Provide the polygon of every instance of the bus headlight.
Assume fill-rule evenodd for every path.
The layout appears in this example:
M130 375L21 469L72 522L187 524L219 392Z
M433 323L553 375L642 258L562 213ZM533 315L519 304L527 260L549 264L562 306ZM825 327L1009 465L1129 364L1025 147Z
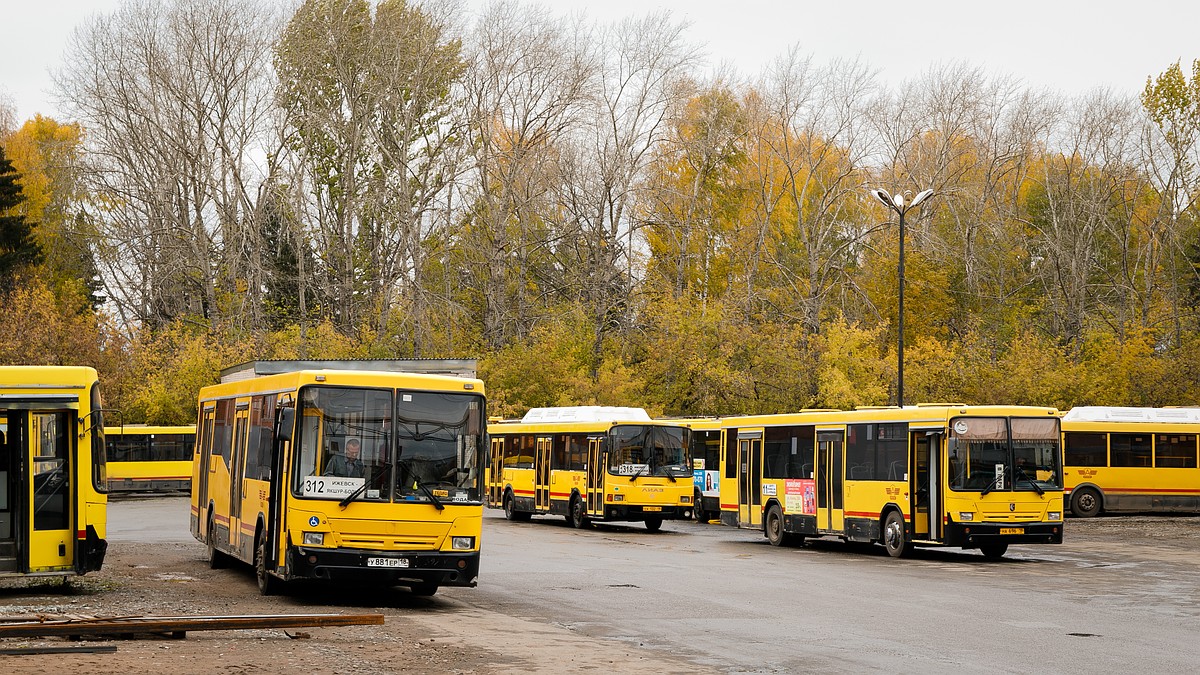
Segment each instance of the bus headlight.
M303 532L303 544L306 545L323 546L324 540L324 533L320 532Z
M610 495L612 498L611 502L612 501L623 501L625 495L621 494L616 494L614 495Z
M960 521L967 522L973 521L974 517L974 512L959 512L959 517Z
M1060 521L1062 517L1062 513L1058 511L1050 511L1047 515L1049 521Z
M681 496L680 499L680 503L685 504L687 504L691 502L691 497L689 496Z
M474 548L475 537L470 537L456 536L452 538L452 550L470 550Z

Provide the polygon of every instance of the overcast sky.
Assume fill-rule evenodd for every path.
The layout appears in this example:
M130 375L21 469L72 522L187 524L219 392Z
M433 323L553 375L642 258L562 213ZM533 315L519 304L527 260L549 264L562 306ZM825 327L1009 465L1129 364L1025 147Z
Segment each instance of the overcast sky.
M973 0L915 0L908 2L813 0L737 0L721 2L702 0L557 0L539 3L556 13L584 10L592 18L607 22L657 9L669 9L676 18L691 21L690 39L705 46L711 64L728 61L744 74L753 74L794 44L820 64L840 58L858 58L879 71L885 81L900 81L918 76L936 64L964 61L994 73L1015 76L1029 86L1076 94L1101 86L1128 93L1139 92L1149 75L1157 75L1179 59L1190 74L1190 64L1200 57L1200 0L1012 0L1002 3ZM121 0L4 0L0 5L3 35L0 39L0 93L15 101L20 121L37 114L57 115L50 99L50 71L59 66L66 41L76 24L94 12L114 10ZM487 0L465 0L468 7L481 7Z

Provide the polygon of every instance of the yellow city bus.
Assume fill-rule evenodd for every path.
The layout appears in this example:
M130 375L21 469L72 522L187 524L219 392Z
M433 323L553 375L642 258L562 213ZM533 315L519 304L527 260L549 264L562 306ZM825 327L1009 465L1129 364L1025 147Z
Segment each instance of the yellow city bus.
M659 530L664 520L692 517L693 482L689 451L690 430L683 423L654 421L640 408L582 406L532 409L521 420L489 423L491 443L489 506L503 509L508 520L527 520L533 515L551 514L564 516L575 528L585 528L593 521L642 521L650 532Z
M1200 466L1198 462L1198 438L1200 434L1200 408L1177 408L1076 407L1062 417L1064 452L1064 504L1076 517L1092 517L1102 512L1200 512Z
M190 487L195 438L195 425L172 426L124 425L105 427L105 433L108 485L109 491L145 491L158 492L187 491Z
M904 556L916 546L949 546L980 550L988 558L1002 557L1010 544L1062 543L1062 458L1058 412L1050 408L942 404L727 418L722 420L723 444L721 493L722 523L761 530L773 546L828 534L850 541L882 543L891 556Z
M107 548L106 535L107 503L102 408L96 370L86 367L46 366L0 366L0 578L24 576L59 576L80 575L101 569Z
M342 369L313 369L315 362L298 362L304 369L232 380L200 390L198 432L192 477L191 533L209 547L210 565L220 567L227 557L253 564L261 593L275 593L288 580L312 579L408 586L414 595L431 595L441 586L475 586L479 567L486 412L483 383L476 378L352 369L353 361L329 363Z

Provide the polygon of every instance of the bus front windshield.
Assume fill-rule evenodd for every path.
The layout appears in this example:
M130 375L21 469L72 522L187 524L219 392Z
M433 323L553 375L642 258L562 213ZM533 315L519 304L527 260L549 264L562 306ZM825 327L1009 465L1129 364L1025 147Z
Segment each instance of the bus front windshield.
M609 473L626 476L665 476L671 478L682 476L691 477L692 471L688 457L689 430L685 428L653 425L617 425L610 430Z
M1061 448L1058 419L1024 418L958 418L952 421L949 454L950 489L962 491L978 491L984 494L999 491L1062 491Z
M480 395L319 386L301 389L297 438L295 444L293 492L299 497L345 501L370 501L477 502L480 498L484 404Z

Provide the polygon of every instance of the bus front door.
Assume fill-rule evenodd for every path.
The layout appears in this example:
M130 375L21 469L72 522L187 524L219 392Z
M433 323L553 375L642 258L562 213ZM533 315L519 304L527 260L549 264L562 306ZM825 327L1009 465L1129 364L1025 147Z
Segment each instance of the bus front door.
M744 527L753 527L762 525L761 486L762 432L739 432L738 443L739 526Z
M588 456L586 471L587 510L589 515L602 518L604 514L604 479L606 471L606 459L603 449L603 437L588 438Z
M21 571L25 566L20 560L23 556L23 547L19 550L17 533L21 530L18 524L23 522L24 510L18 507L22 502L20 477L23 463L19 461L19 453L15 444L11 445L5 442L5 436L12 440L12 427L9 423L0 435L0 573ZM7 421L13 419L14 411L0 411Z
M542 513L549 510L550 502L550 462L552 451L552 437L538 437L536 443L535 460L535 504L537 512Z
M909 470L910 482L909 489L912 496L912 525L913 539L926 540L930 538L930 483L929 458L930 437L923 429L910 432L910 458L911 464Z
M72 519L74 482L72 461L74 415L64 411L47 412L10 410L8 414L9 445L12 451L23 453L26 469L21 473L29 486L28 501L23 504L28 515L22 519L21 528L28 533L27 550L28 571L33 573L72 566L75 540Z
M195 468L193 474L193 505L196 509L195 516L198 520L195 531L204 533L203 541L208 541L212 534L208 529L210 522L207 518L209 510L208 506L210 501L209 490L209 478L212 455L215 415L215 403L206 403L202 410L201 425L197 431Z
M819 531L838 533L844 533L843 478L843 449L844 431L819 431L817 435L817 526Z

